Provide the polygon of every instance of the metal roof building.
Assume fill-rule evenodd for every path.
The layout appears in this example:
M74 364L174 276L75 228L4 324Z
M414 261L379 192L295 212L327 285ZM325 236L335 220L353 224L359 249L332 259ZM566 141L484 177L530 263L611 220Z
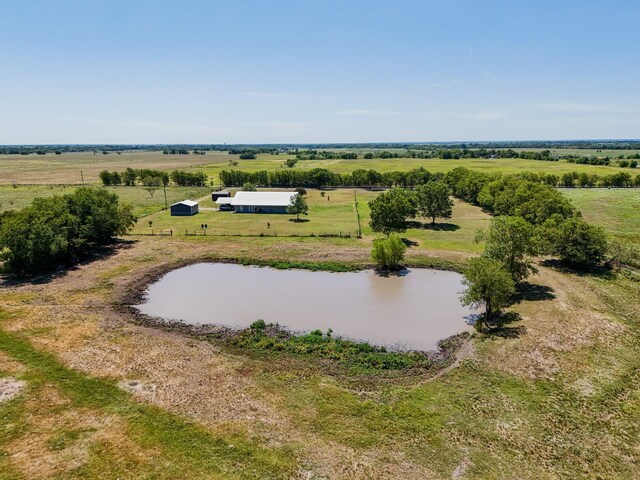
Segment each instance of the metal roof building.
M294 197L299 194L295 192L237 192L233 198L231 204L234 208L236 213L287 213L287 209Z
M189 216L197 214L199 210L197 202L190 200L185 200L171 205L170 210L171 216Z

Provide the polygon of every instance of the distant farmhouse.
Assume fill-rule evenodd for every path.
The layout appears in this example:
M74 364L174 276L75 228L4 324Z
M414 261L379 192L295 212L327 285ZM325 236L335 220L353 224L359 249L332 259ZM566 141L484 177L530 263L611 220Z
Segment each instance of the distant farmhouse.
M237 213L287 213L288 207L297 194L296 192L237 192L231 200L230 204Z
M194 201L190 200L185 200L171 205L170 208L171 216L189 216L197 214L199 212L198 203Z

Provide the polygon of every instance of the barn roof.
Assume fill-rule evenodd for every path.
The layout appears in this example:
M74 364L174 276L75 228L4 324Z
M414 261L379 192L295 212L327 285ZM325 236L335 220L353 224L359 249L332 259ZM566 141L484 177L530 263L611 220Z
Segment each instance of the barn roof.
M263 206L288 206L291 202L292 198L296 196L297 192L237 192L232 199L231 205L237 206L238 205Z
M171 206L180 205L180 204L192 207L199 204L198 203L192 200L184 200L179 202L178 202L171 205Z

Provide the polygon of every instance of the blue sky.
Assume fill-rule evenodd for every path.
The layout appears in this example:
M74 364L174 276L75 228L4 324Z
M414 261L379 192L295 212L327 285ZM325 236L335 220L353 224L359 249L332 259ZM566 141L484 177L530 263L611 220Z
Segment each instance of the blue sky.
M615 138L640 138L640 1L555 0L383 1L348 0L120 1L0 0L0 143L224 143L345 142Z

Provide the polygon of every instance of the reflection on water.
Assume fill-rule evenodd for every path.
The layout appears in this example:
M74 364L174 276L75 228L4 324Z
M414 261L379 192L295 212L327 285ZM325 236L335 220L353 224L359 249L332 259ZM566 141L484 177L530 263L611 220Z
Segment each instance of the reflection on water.
M422 269L405 270L400 275L380 276L371 270L345 273L315 272L303 270L281 270L232 264L202 263L174 270L149 287L145 303L137 307L142 313L170 320L181 320L190 324L214 323L234 327L246 327L259 318L268 323L278 323L293 331L326 330L331 328L335 334L348 338L368 341L373 344L429 350L435 349L439 340L470 329L473 310L460 306L461 275L453 272Z

